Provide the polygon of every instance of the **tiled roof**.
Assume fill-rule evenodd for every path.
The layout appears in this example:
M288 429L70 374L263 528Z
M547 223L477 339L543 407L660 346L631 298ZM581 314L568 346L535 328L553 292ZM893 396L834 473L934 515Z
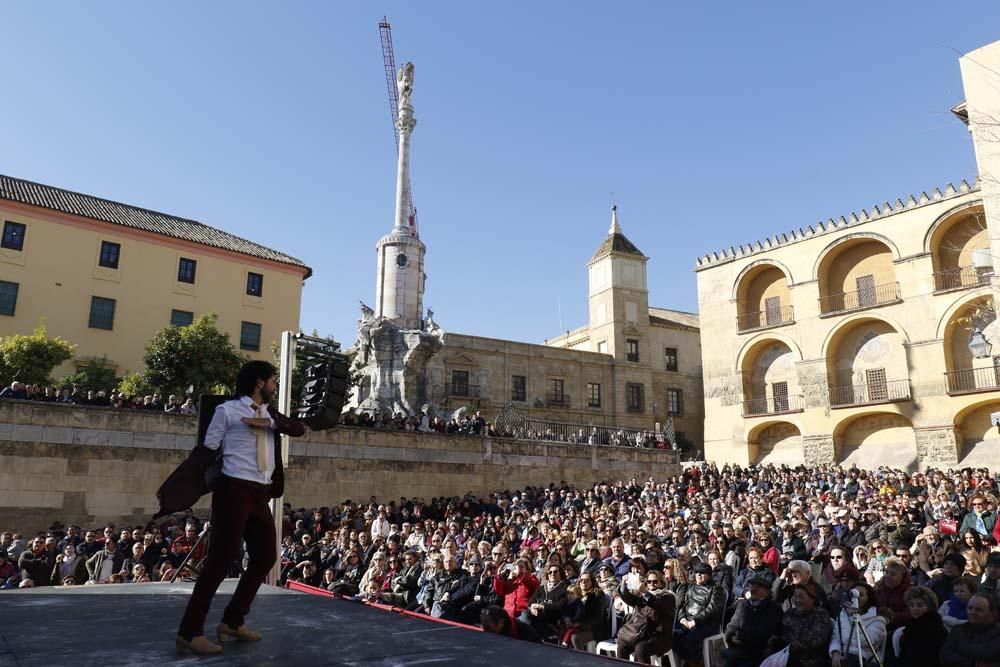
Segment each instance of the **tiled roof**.
M608 253L613 252L623 254L635 255L640 257L644 257L643 253L623 234L619 232L613 234L609 234L595 252L591 259L593 261Z
M649 307L650 323L663 325L693 329L699 329L699 314L660 308Z
M249 256L304 268L308 278L313 271L299 259L209 226L199 222L113 201L20 179L0 174L0 199L34 206L171 237L230 251Z

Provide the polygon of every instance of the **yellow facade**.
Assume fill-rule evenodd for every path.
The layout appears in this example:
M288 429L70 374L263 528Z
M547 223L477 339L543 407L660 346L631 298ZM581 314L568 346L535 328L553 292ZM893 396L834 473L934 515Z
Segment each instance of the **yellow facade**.
M0 248L0 281L18 284L14 315L0 316L0 336L33 331L44 317L49 335L58 335L77 345L76 359L53 371L56 378L72 371L84 361L105 356L113 363L118 374L142 370L145 344L160 330L170 324L174 309L197 316L214 311L220 327L239 348L244 322L260 325L259 349L242 349L251 358L272 359L270 345L284 329L298 330L302 284L310 270L303 265L281 262L140 229L0 198L0 222L24 225L23 249ZM111 330L91 327L92 296L115 300ZM101 266L101 251L104 241L120 245L117 269ZM195 260L194 283L178 281L180 259ZM250 272L264 276L261 296L248 295L248 276ZM267 250L210 228L198 227L212 231L213 238L232 239L262 251Z
M930 466L1000 467L1000 434L991 416L1000 412L1000 325L995 314L1000 286L1000 212L996 174L1000 165L1000 142L996 141L995 119L1000 117L1000 45L997 41L961 60L967 100L953 110L970 128L982 181L914 195L821 224L699 258L697 271L702 337L706 458L722 462L796 464L888 465L912 469ZM980 329L984 345L973 345Z

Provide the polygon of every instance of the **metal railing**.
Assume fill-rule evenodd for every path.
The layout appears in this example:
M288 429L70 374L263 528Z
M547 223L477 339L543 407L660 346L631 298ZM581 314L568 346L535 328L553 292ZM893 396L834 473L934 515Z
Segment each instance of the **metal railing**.
M466 384L446 384L446 396L451 397L478 398L480 397L480 388L478 385Z
M570 396L562 392L547 392L546 395L545 400L547 404L566 406L570 404Z
M901 298L898 282L892 282L867 289L824 296L819 298L820 312L824 315L849 312L857 310L899 302Z
M851 386L830 387L830 405L836 407L907 400L911 398L910 387L908 379L900 379L888 381L884 383L868 383Z
M668 447L664 434L648 430L624 428L616 426L554 422L526 417L522 422L505 432L497 433L498 437L508 437L518 439L543 440L557 442L613 446L627 446L645 448Z
M776 310L752 312L737 315L737 327L740 332L748 331L778 326L794 322L794 315L792 305L783 306Z
M971 266L934 272L935 291L942 291L988 284L993 274L992 267L978 268Z
M792 412L800 412L804 409L803 397L800 393L794 395L780 396L769 398L756 398L743 401L743 417L751 417L767 415L780 414Z
M963 369L945 372L947 394L961 394L1000 389L1000 367L984 367L972 369Z

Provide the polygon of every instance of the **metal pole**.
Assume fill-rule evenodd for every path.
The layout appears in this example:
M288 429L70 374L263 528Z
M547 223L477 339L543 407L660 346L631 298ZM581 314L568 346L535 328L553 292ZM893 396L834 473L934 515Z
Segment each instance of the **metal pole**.
M281 337L279 364L278 410L287 416L291 410L292 372L295 365L296 333L291 331L283 331ZM271 510L275 524L276 536L276 543L275 547L277 555L274 565L266 578L266 584L277 585L280 578L281 564L280 560L283 520L283 496L270 501ZM282 434L282 463L286 471L286 484L288 475L290 439Z

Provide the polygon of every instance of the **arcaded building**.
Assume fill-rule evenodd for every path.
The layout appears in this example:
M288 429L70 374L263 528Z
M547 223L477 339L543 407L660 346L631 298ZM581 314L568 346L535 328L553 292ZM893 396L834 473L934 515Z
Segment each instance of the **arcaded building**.
M753 463L889 465L912 469L930 466L1000 466L1000 436L990 414L1000 412L1000 332L995 311L998 265L991 239L999 239L995 177L998 151L984 125L1000 108L994 72L1000 71L1000 46L997 42L961 59L967 99L953 111L970 127L982 179L917 193L837 218L698 258L696 265L702 333L706 457L711 460Z

